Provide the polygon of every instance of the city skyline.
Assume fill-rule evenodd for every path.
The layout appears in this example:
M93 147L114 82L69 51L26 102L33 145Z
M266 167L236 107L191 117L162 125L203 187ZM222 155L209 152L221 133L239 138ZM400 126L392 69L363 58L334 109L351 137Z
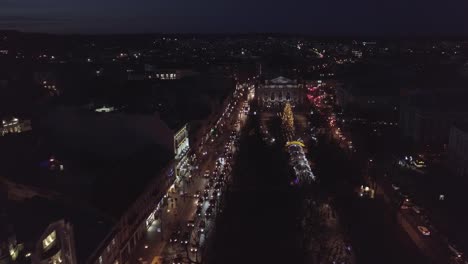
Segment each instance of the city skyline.
M333 2L312 2L298 1L294 3L288 3L284 1L227 1L219 2L211 0L203 3L178 1L164 2L144 1L138 4L128 0L106 1L64 1L50 0L38 2L29 0L15 1L7 0L0 3L0 29L11 29L23 31L54 33L89 33L93 34L112 33L262 33L266 32L279 33L307 34L321 36L355 35L360 36L450 36L454 35L463 36L468 35L468 21L463 12L468 6L466 2L460 1L444 5L437 1L420 1L409 3L402 0L377 4L372 1L366 0L351 2L341 0Z

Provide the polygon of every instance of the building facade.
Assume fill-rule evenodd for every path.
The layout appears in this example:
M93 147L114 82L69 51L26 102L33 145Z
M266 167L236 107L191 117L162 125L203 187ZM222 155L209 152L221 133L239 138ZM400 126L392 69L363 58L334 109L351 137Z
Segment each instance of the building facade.
M12 118L10 121L2 120L2 125L0 128L0 135L3 136L7 134L24 132L32 130L31 124L31 120L20 120L16 118Z
M349 86L338 85L335 90L336 104L341 107L345 111L349 109L356 109L372 111L375 110L396 110L399 105L399 100L398 96L387 95L381 94L375 94L357 91L355 91L359 89L353 89ZM378 90L377 88L374 90Z
M166 69L159 68L153 65L147 64L145 64L145 72L147 79L173 80L176 80L181 79L187 77L198 75L198 73L190 69L170 69L166 68Z
M304 85L300 83L296 80L292 80L281 76L274 79L267 80L262 84L258 85L256 92L256 96L259 104L262 108L278 108L283 106L286 102L290 103L292 107L303 105L305 101L305 94Z
M468 122L468 110L464 110L460 109L456 110L447 110L439 108L434 108L406 105L403 104L400 110L400 119L399 123L401 132L404 137L410 139L414 142L422 144L447 144L449 140L449 136L451 127L455 122Z
M118 223L109 234L92 256L88 259L87 263L94 264L121 264L128 263L138 243L150 227L155 224L160 231L160 217L164 195L169 188L173 188L174 184L181 181L190 174L189 149L188 125L184 124L182 127L174 132L173 139L174 160L163 169L160 175L147 185L146 189L120 219Z
M126 211L116 224L111 231L94 252L87 260L86 263L93 264L122 264L129 263L132 254L134 253L138 243L148 230L148 229L154 222L158 222L162 210L161 205L166 192L174 182L174 162L172 162L162 170L160 175L152 180L147 186L145 190L132 205Z
M468 176L468 124L462 125L455 125L451 127L450 132L449 143L448 147L449 163L450 167L454 174L458 176Z
M75 249L73 228L72 225L64 220L60 220L50 224L44 232L37 243L32 259L33 264L77 264Z
M189 142L188 132L188 128L187 124L186 124L174 134L174 139L175 169L176 181L180 181L185 178L189 175L191 166L190 167L189 156L188 154L190 149Z

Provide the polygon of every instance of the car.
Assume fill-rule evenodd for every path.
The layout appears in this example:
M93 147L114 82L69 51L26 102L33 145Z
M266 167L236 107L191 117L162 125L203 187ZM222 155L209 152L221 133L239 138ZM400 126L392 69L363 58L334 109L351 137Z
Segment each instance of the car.
M209 200L209 203L210 207L214 206L216 204L216 200L217 199L213 198Z
M195 226L195 221L193 220L189 220L187 223L187 227L192 228Z
M204 199L203 197L199 197L197 201L197 206L201 207L202 205L203 207Z
M208 217L208 218L212 216L213 214L213 207L209 206L211 207L208 207L205 213L206 217Z
M204 193L203 197L205 200L208 199L210 195L209 194L209 190L208 190Z
M463 257L463 253L458 250L457 249L454 245L449 244L448 247L449 249L457 259L461 259Z
M212 181L208 181L210 182L207 182L205 186L205 190L208 190L213 186Z
M210 171L208 170L206 170L204 174L205 179L206 178L210 177Z
M427 227L423 226L417 226L418 229L423 235L428 236L432 233L430 231Z
M190 239L190 233L188 232L184 232L181 237L180 242L181 244L186 245L189 243Z
M213 186L214 185L214 181L216 181L212 178L210 178L208 182L210 186Z
M412 206L412 209L415 213L420 214L422 209L420 207L416 206Z
M194 253L198 252L198 245L196 244L192 244L190 248L190 252Z
M196 215L199 216L203 215L202 214L202 207L198 207L196 211Z
M200 221L199 226L199 230L202 234L203 233L205 232L206 224L204 220L202 220L203 221Z
M172 264L183 264L184 262L183 263L183 258L181 257L177 257L173 259L171 263Z
M172 233L169 240L170 243L175 243L179 240L180 232L181 231L176 231L172 232Z
M194 198L199 198L201 194L201 192L200 191L196 191L194 195Z

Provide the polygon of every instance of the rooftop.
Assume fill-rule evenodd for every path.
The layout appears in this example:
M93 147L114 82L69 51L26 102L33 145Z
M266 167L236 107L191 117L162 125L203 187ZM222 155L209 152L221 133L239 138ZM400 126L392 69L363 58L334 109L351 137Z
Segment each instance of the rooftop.
M77 258L79 263L83 263L86 257L89 256L98 245L101 239L109 232L113 225L113 220L90 207L73 203L73 207L69 201L50 200L42 198L35 198L19 202L10 202L8 205L8 218L10 223L14 224L14 231L19 242L36 242L50 223L63 219L72 223L76 242Z
M92 253L111 229L113 225L142 192L150 180L159 175L159 171L170 162L174 153L158 143L156 139L163 138L156 125L148 125L152 119L144 119L139 125L141 133L134 131L135 124L130 121L124 122L125 118L112 118L93 123L92 119L77 115L73 116L68 119L61 119L62 130L51 132L45 129L35 130L42 133L49 132L46 136L27 133L0 138L0 165L3 169L2 176L42 195L50 195L51 200L41 198L25 199L20 202L8 201L9 213L12 217L15 230L20 238L34 239L52 222L65 218L74 226L77 252L80 264ZM65 170L52 169L53 163L63 165ZM105 129L115 129L121 133L107 134ZM118 149L127 149L127 152L115 153L111 145ZM139 147L130 148L131 144ZM50 161L53 153L54 161ZM115 123L122 123L119 127Z

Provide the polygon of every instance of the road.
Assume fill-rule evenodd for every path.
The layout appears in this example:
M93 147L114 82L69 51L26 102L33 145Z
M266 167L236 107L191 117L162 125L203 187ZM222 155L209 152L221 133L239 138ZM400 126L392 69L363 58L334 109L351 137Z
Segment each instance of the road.
M218 210L223 199L222 194L225 187L225 177L220 178L222 174L228 176L231 162L230 156L236 151L236 143L240 129L245 124L246 116L243 112L247 96L247 86L243 85L235 92L232 100L227 106L213 128L223 132L216 135L210 135L206 143L198 148L197 157L192 165L197 169L193 169L191 179L185 179L174 185L168 190L165 200L162 204L160 212L142 239L138 242L137 249L131 258L131 263L170 263L181 260L188 264L188 258L193 262L202 262L203 251L211 230ZM206 192L206 197L200 206L200 215L196 214L198 207L198 195L203 196ZM214 212L210 217L208 214L208 207L213 204ZM215 184L209 184L210 180L215 181L221 189L216 190ZM185 241L184 233L188 234L188 244L181 244ZM221 157L226 164L222 165L217 163ZM192 219L194 223L193 228L187 225ZM171 242L177 237L178 242ZM205 228L201 227L203 221Z

